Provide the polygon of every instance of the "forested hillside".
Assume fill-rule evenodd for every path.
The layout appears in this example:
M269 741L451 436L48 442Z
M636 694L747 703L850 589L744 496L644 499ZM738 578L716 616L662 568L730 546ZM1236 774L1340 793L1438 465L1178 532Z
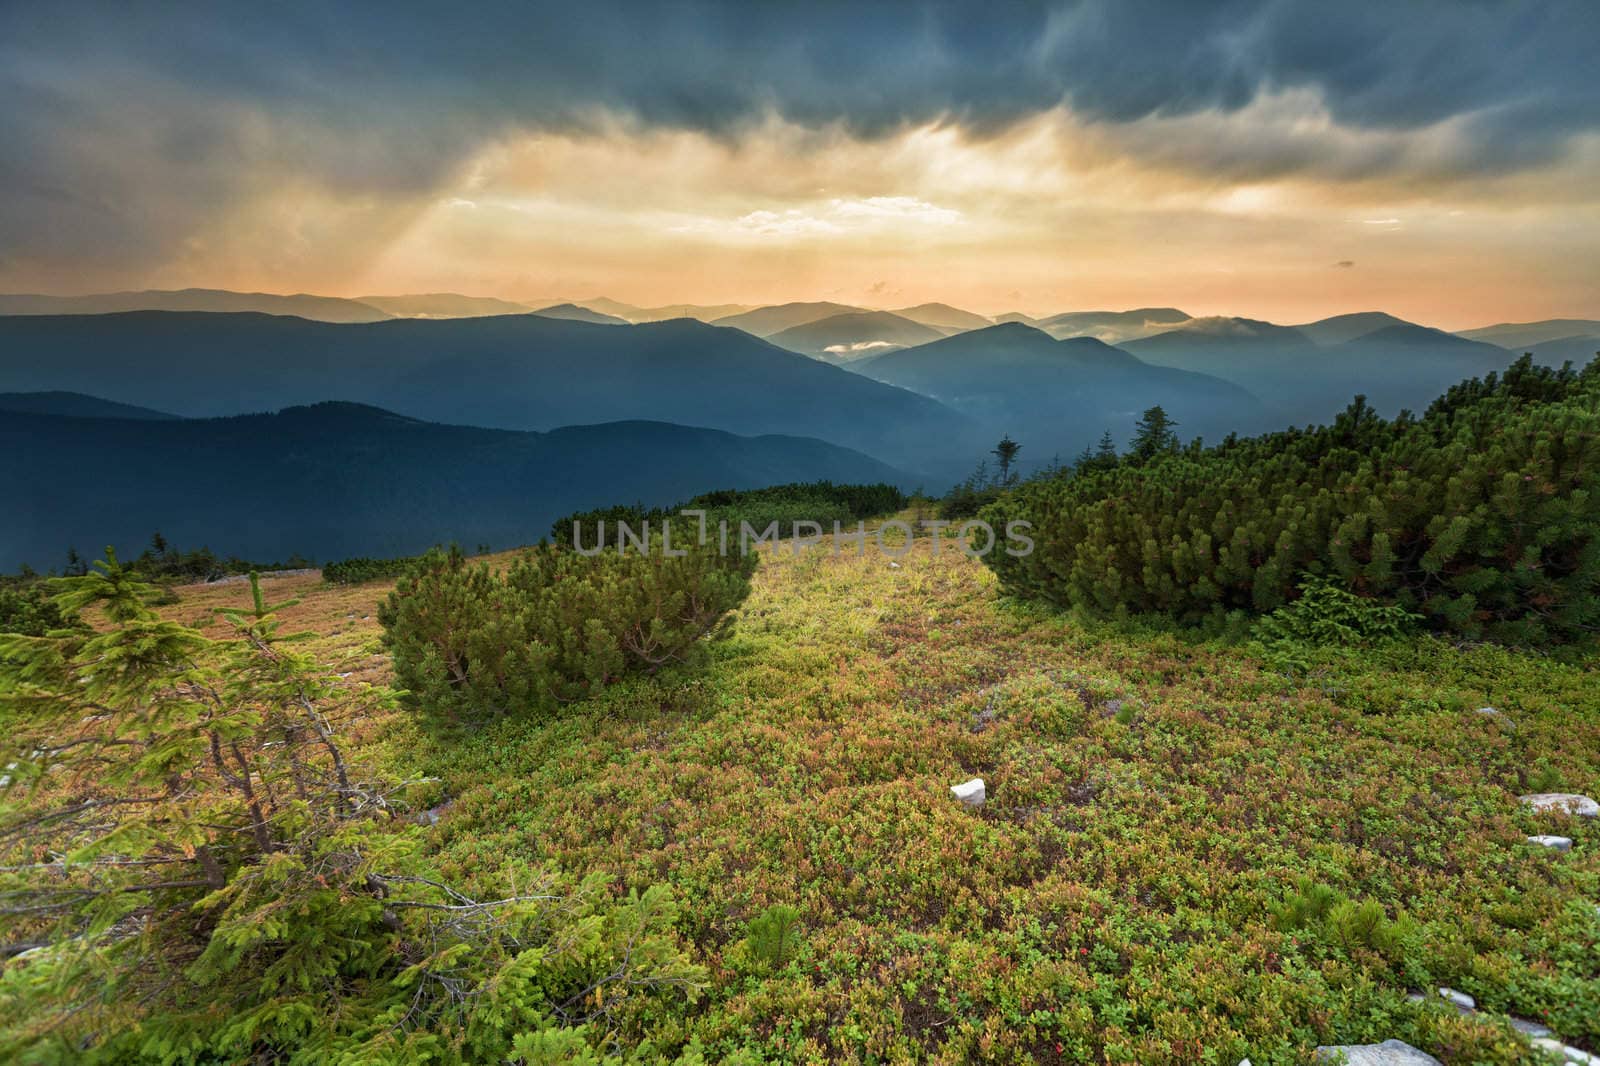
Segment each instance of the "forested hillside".
M526 433L434 424L352 404L322 404L265 415L178 422L0 414L0 447L10 459L0 467L0 494L9 502L8 519L0 529L0 569L58 567L70 546L89 553L109 543L131 553L159 530L175 543L258 559L412 555L437 543L508 546L538 542L558 515L623 499L663 505L691 496L710 485L747 489L820 477L846 482L906 481L907 476L866 456L813 439L774 436L740 437L717 431L647 422L627 422Z

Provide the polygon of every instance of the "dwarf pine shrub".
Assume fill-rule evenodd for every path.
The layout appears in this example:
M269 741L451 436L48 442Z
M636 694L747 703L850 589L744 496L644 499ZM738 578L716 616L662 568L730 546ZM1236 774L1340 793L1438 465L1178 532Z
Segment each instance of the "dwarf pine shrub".
M1590 634L1600 618L1600 363L1578 372L1537 367L1525 356L1504 373L1455 386L1419 417L1381 418L1359 398L1329 426L1226 441L1213 449L1194 447L1065 479L1042 479L1018 487L983 512L997 529L1013 519L1031 521L1037 549L1027 557L993 553L986 558L1010 592L1094 612L1162 613L1192 623L1238 610L1269 613L1294 600L1306 576L1321 573L1358 597L1396 604L1435 628L1470 637L1532 644Z
M715 632L748 594L756 557L717 553L715 541L701 547L693 541L669 557L657 542L648 553L605 551L591 556L551 545L528 550L508 570L496 571L486 563L469 563L458 550L429 552L400 581L378 611L398 680L424 707L462 716L545 711L594 694L628 673L652 671L685 658L699 639Z
M788 905L775 903L747 924L746 945L752 959L769 970L782 969L799 951L802 930L797 909Z
M1313 577L1300 584L1298 598L1259 620L1254 628L1256 637L1266 643L1294 642L1319 645L1359 645L1403 638L1415 630L1419 617L1397 605L1358 596L1337 582L1321 577Z
M352 585L383 579L393 579L402 574L416 562L417 556L388 558L355 557L328 563L322 567L323 580L333 584Z

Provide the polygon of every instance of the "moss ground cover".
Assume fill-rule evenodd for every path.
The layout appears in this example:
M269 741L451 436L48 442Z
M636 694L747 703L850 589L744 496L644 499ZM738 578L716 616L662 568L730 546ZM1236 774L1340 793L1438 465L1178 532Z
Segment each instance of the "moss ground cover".
M1317 1044L1403 1039L1449 1062L1538 1062L1500 1015L1542 1020L1569 1041L1600 1051L1600 827L1519 810L1517 794L1541 790L1600 792L1600 695L1590 659L1555 659L1421 638L1376 649L1310 651L1287 677L1244 648L1195 642L1163 629L1093 624L1004 600L982 564L921 540L906 557L768 553L732 632L699 668L630 681L562 713L452 732L397 711L360 740L369 752L440 779L428 802L448 800L433 834L439 870L484 896L511 890L545 872L606 874L617 894L659 883L674 889L682 932L711 976L692 1013L656 1019L656 1044L669 1050L697 1039L709 1061L1008 1062L1297 1063ZM318 587L313 578L286 578L283 591L306 596L286 625L318 630L317 652L354 682L389 683L372 608L388 586ZM778 962L752 951L749 923L776 905L798 912L798 941ZM189 618L248 593L233 586L181 591L176 616ZM1472 994L1483 1010L1472 1017L1406 996L1443 984ZM947 787L976 774L988 782L990 801L976 813L954 802ZM1574 849L1562 856L1523 843L1535 831L1571 835Z

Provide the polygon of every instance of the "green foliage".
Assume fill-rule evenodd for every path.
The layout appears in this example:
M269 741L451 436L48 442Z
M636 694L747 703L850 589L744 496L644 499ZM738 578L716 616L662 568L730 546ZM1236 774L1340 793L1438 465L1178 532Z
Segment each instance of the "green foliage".
M64 613L51 597L45 584L39 580L0 583L0 632L42 637L47 633L81 624L68 613Z
M1006 489L998 474L991 474L987 463L980 463L973 473L966 479L952 488L939 502L938 515L940 519L948 521L959 521L975 517L986 507L998 500Z
M154 591L109 554L90 574L52 582L62 612L99 611L101 629L0 639L0 654L15 665L16 681L0 698L12 762L0 804L0 898L7 916L6 957L17 956L0 974L0 1059L31 1062L488 1062L556 1045L587 1056L596 1042L636 1039L663 995L692 993L705 979L676 941L676 906L665 888L647 888L616 900L602 877L560 894L549 877L522 892L480 902L442 883L420 863L420 829L392 816L390 801L400 787L345 759L330 712L350 696L291 645L304 636L279 633L278 614L298 601L268 604L252 574L250 606L221 612L232 639L218 641L153 614Z
M675 546L696 523L677 514L683 509L707 511L705 520L709 539L715 539L718 522L726 522L735 537L743 521L758 531L777 521L781 537L791 535L797 522L818 522L829 533L835 521L848 528L860 520L895 512L905 507L909 499L898 487L884 483L849 485L820 481L788 484L750 490L719 490L699 495L684 503L669 507L646 508L641 504L619 505L570 514L556 521L551 528L551 541L571 547L575 522L579 525L585 548L596 545L601 521L614 539L617 522L626 522L635 533L647 522L659 532L663 520L673 521Z
M1010 470L1012 464L1016 459L1021 450L1021 445L1006 434L991 452L995 456L999 470L999 481L1003 484L1010 484L1013 476Z
M1114 469L1121 461L1113 437L1108 429L1103 434L1096 448L1091 449L1087 446L1074 462L1072 469L1073 473L1083 475Z
M348 585L360 584L370 581L395 579L416 563L418 557L383 558L356 557L328 563L322 569L322 577L330 583Z
M1271 612L1291 601L1307 575L1321 574L1360 597L1396 604L1434 628L1466 636L1529 644L1575 639L1600 626L1600 491L1600 364L1580 373L1536 367L1525 357L1501 375L1450 389L1422 418L1381 419L1359 399L1331 425L1167 452L1067 479L1044 479L1024 484L991 505L984 515L997 528L1014 519L1031 521L1037 549L1027 558L992 552L986 559L1010 592L1098 613L1162 613L1192 623L1238 611Z
M1175 453L1181 445L1176 430L1177 423L1170 418L1161 406L1157 405L1146 410L1135 427L1135 433L1130 445L1129 457L1136 462L1147 462L1159 456Z
M747 926L746 945L752 959L770 971L780 970L794 958L802 942L803 934L799 911L790 905L774 904L750 921Z
M549 546L527 550L507 571L497 572L486 563L470 564L457 549L429 552L403 577L378 610L398 680L424 708L460 715L544 712L596 693L629 672L650 672L687 657L698 640L719 630L727 615L747 597L757 557L732 551L722 556L714 542L702 547L691 540L668 557L658 540L647 553L606 551L591 555Z
M1387 957L1398 956L1416 930L1404 916L1391 921L1382 904L1375 900L1353 901L1327 885L1304 876L1298 880L1296 889L1272 915L1273 928L1287 932L1307 932L1347 953L1361 947Z
M1315 645L1357 646L1388 640L1400 639L1413 633L1421 619L1404 608L1355 595L1343 586L1325 578L1313 577L1302 582L1296 599L1260 619L1254 627L1254 636L1265 643L1293 642Z

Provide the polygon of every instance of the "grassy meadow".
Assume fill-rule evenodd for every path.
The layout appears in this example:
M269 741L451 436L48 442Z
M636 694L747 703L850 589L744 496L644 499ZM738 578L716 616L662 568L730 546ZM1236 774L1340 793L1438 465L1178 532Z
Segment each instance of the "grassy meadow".
M480 899L512 894L550 874L569 883L598 871L616 894L667 884L678 902L677 934L708 977L705 987L658 1009L653 1038L666 1051L697 1041L708 1061L1223 1063L1306 1063L1315 1045L1403 1039L1452 1063L1539 1062L1505 1015L1544 1022L1570 1042L1600 1049L1600 825L1520 810L1516 796L1529 791L1600 792L1600 695L1591 664L1421 638L1380 648L1309 650L1289 674L1248 644L1212 642L1137 623L1091 623L1003 598L982 563L919 538L904 557L768 550L729 636L711 645L701 664L623 683L557 717L458 726L385 699L379 717L344 725L356 757L435 780L413 787L414 808L435 810L426 848L440 876ZM306 575L265 581L270 598L303 597L284 625L316 632L308 648L352 687L392 683L375 609L390 583L332 586ZM762 965L746 942L748 922L776 903L799 911L798 946L780 965ZM166 616L196 623L250 595L240 583L179 588ZM1442 984L1477 997L1477 1015L1407 996ZM947 788L975 775L986 779L990 800L978 811L961 806ZM1524 843L1541 831L1574 838L1567 855Z

